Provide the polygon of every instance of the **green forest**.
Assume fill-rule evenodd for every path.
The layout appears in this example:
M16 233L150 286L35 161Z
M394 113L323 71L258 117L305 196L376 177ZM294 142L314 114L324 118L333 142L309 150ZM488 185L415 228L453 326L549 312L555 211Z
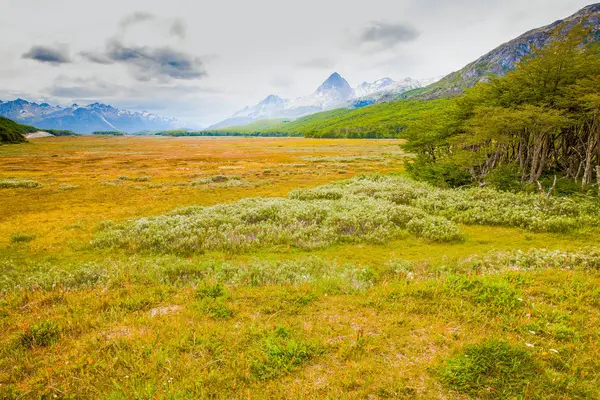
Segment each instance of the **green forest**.
M38 129L31 126L22 125L0 116L0 143L6 144L11 143L17 143L26 142L25 134L37 131Z
M582 189L600 179L600 60L597 43L589 39L589 31L579 26L565 35L559 34L564 27L559 27L553 41L543 49L537 49L520 63L516 69L502 78L492 78L490 82L478 85L456 100L430 112L408 126L402 136L409 140L406 149L418 155L415 162L410 164L410 171L414 176L437 184L459 186L473 183L493 185L501 189L516 189L528 185L541 190L543 181L550 185L545 190L554 190L557 186L574 190L576 185Z

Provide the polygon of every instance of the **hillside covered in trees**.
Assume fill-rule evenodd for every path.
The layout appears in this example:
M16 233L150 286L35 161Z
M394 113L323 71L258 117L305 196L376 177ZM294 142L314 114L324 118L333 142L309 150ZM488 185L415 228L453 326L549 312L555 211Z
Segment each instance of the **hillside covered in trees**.
M564 36L564 26L559 26L555 33L554 40L544 48L536 50L504 78L492 79L490 83L480 84L446 107L435 110L411 124L404 133L409 142L407 149L419 155L410 169L416 177L450 186L459 186L473 182L483 185L490 184L503 188L509 188L516 184L536 185L545 176L567 179L584 187L600 179L600 57L597 42L589 40L590 31L578 25Z
M37 131L38 129L32 126L22 125L3 117L0 117L0 143L5 144L26 142L25 134Z

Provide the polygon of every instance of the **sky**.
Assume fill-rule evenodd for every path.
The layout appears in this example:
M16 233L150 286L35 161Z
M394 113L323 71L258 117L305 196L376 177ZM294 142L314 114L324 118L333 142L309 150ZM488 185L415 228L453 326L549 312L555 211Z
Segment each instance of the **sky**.
M352 86L386 77L397 80L407 77L423 79L444 75L461 68L499 45L528 31L571 15L592 2L577 0L352 0L219 0L107 0L97 1L67 0L0 0L0 100L22 99L64 105L99 102L135 111L145 110L167 117L174 117L191 127L204 127L226 118L245 106L255 104L271 93L292 99L312 93L332 72L339 72Z

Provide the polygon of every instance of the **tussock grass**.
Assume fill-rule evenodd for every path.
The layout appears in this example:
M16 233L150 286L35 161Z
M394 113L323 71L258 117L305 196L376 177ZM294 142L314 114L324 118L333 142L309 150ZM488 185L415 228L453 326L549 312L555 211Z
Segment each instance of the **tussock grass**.
M23 346L28 348L39 347L45 347L57 343L60 337L61 330L54 321L44 321L26 328L24 332L19 335L19 343Z
M261 380L268 380L277 378L292 372L324 350L319 346L301 341L294 338L291 333L286 327L281 326L276 328L271 332L264 332L254 339L259 342L260 348L252 362L251 367L252 376L256 379Z
M243 179L238 175L214 175L195 180L189 186L196 187L202 187L204 186L212 188L226 188L245 187L249 187L252 185Z
M527 385L536 380L540 372L531 354L523 348L501 341L490 340L480 344L470 345L466 347L464 351L447 360L440 369L439 376L442 382L455 390L477 398L494 399L502 399L520 397L525 395Z
M28 243L34 240L39 236L35 234L25 233L13 233L11 236L11 243L15 244L24 243Z
M27 189L38 188L42 187L43 185L36 181L32 179L0 179L0 189L27 188Z

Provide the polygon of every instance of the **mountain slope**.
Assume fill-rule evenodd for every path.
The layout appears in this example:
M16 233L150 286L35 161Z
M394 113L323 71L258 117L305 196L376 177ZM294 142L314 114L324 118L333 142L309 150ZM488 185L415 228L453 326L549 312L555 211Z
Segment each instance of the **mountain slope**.
M503 76L535 48L541 48L549 42L556 28L563 23L569 28L576 24L581 23L591 28L596 38L600 40L600 2L586 7L569 17L546 26L529 31L513 40L503 44L460 70L452 73L421 91L409 94L404 97L430 99L444 97L455 96L463 93L465 89L475 86L478 82L487 80L490 75ZM388 96L380 99L380 101L398 100L402 96Z
M419 81L409 78L397 82L389 78L384 78L371 83L365 82L353 89L345 79L339 73L333 73L310 95L291 100L287 100L275 95L270 95L253 107L246 107L227 119L211 126L207 129L212 130L244 125L260 120L278 118L294 119L320 112L337 108L354 107L361 107L375 103L379 98L387 93L400 94L413 89L423 87Z
M19 124L9 119L0 116L0 143L6 144L13 143L17 143L26 142L25 134L38 131L38 129L34 127Z
M353 138L389 138L398 137L400 132L412 121L417 120L434 111L442 109L452 103L448 98L428 101L400 101L389 103L376 104L368 107L358 108L341 108L317 113L302 117L292 121L283 119L260 120L247 125L224 128L219 130L203 131L207 134L220 133L271 136L298 136L328 138L346 137Z
M164 118L145 112L134 112L117 109L111 106L98 103L82 106L75 104L69 107L52 106L46 103L38 104L34 102L30 102L20 99L7 102L0 102L0 115L25 124L30 124L45 129L55 129L70 130L82 133L90 133L97 131L117 130L130 133L145 130L160 130L177 128L181 125L174 119Z

